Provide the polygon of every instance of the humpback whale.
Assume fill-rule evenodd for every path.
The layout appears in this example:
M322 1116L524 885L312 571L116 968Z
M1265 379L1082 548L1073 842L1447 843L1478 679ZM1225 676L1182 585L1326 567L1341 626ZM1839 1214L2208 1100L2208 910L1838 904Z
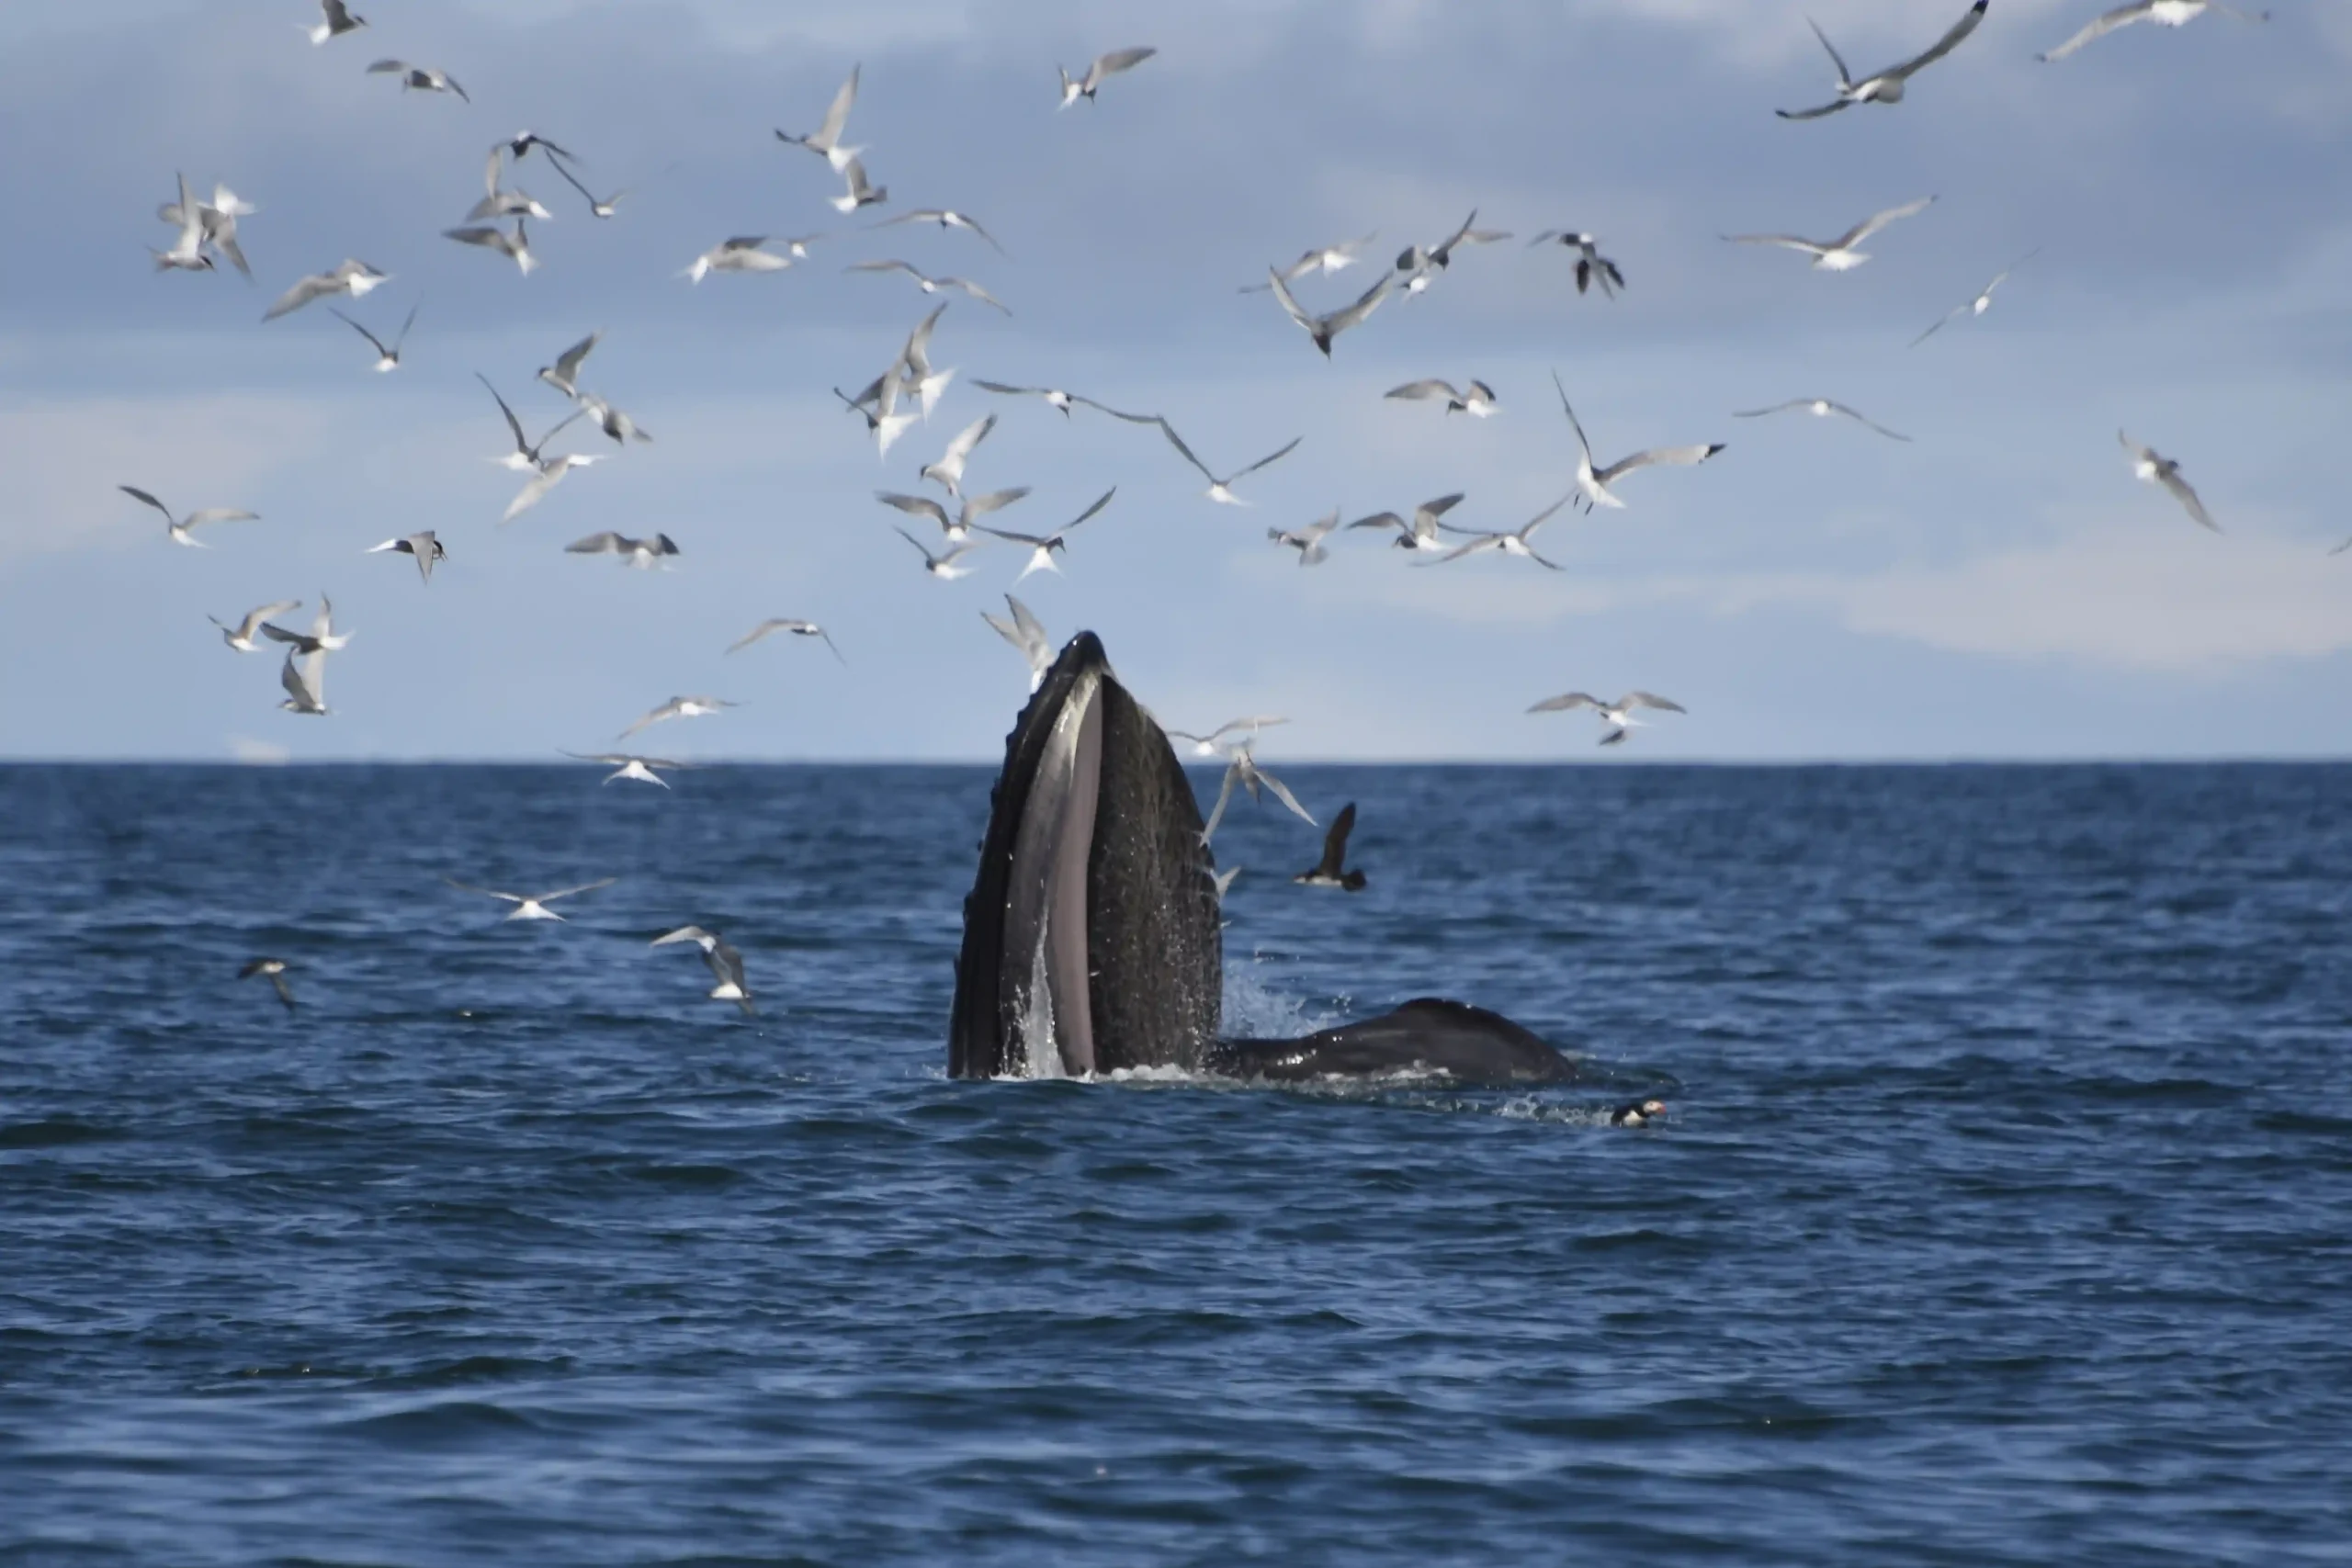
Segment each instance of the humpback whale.
M1009 738L966 916L949 1033L949 1075L956 1077L1072 1077L1152 1066L1288 1083L1334 1075L1430 1074L1474 1085L1568 1083L1577 1078L1576 1064L1532 1033L1496 1013L1457 1001L1419 998L1382 1016L1288 1040L1219 1039L1222 958L1216 873L1192 785L1161 728L1114 676L1095 634L1080 632L1044 674Z

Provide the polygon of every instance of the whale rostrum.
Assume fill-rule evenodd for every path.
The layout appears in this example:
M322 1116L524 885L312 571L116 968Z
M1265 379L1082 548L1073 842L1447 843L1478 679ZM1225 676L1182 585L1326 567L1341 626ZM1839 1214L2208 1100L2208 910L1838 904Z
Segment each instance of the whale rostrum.
M1508 1019L1460 1002L1418 998L1384 1016L1290 1040L1220 1040L1221 934L1215 866L1192 785L1160 727L1114 676L1099 637L1081 631L1061 649L1010 734L966 916L949 1033L949 1072L954 1077L1076 1077L1154 1066L1282 1081L1422 1070L1480 1085L1573 1082L1574 1062Z

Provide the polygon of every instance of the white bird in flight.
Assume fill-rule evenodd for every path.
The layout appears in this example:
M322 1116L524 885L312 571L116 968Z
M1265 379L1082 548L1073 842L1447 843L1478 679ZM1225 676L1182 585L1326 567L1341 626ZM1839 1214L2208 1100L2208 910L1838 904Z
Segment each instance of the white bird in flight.
M1268 273L1269 286L1290 318L1302 328L1327 359L1330 357L1334 341L1340 333L1363 322L1387 297L1394 284L1393 276L1385 275L1351 304L1321 315L1311 315L1301 308L1278 272L1270 267Z
M1223 504L1240 506L1250 504L1233 495L1229 487L1239 479L1266 468L1287 455L1299 445L1303 437L1295 438L1279 449L1228 476L1217 477L1198 458L1164 417L1154 416L1151 422L1158 424L1170 442L1183 457L1211 481L1205 494L1211 501Z
M624 779L650 784L666 789L672 787L659 776L659 771L682 771L696 765L680 761L626 753L596 754L567 753L561 753L578 760L592 761L616 770L599 782L605 784Z
M1932 195L1872 215L1833 241L1819 242L1785 234L1741 234L1722 236L1728 243L1771 245L1796 250L1813 255L1813 268L1835 273L1850 270L1866 263L1871 256L1854 248L1890 223L1917 214L1938 199Z
M386 73L399 76L403 92L413 90L452 94L469 104L469 96L460 85L441 69L417 65L397 59L386 59L373 62L367 69L367 73Z
M207 508L195 511L183 517L175 517L164 504L153 494L133 486L119 485L119 490L158 511L167 522L167 536L175 543L188 547L209 548L189 532L194 528L220 522L259 520L259 514L246 510L229 508Z
M1060 98L1057 108L1065 109L1081 97L1093 102L1100 87L1109 76L1131 70L1157 53L1156 46L1125 48L1107 52L1096 58L1080 78L1074 78L1063 68L1057 66L1060 83Z
M702 951L707 963L718 983L707 994L712 999L733 1000L747 1015L755 1011L740 953L715 932L689 924L653 939L650 945L658 946L684 942L695 942Z
M1634 691L1609 704L1582 692L1572 692L1543 700L1528 708L1529 714L1591 708L1597 712L1607 730L1597 744L1606 746L1623 742L1631 728L1645 727L1631 715L1639 708L1682 714L1689 710L1668 699L1647 692Z
M444 880L454 888L513 904L516 907L502 919L507 921L523 920L565 921L566 917L546 907L555 900L602 888L612 885L618 879L607 876L586 884L535 894L523 894L503 891L468 884L445 876Z
M1012 618L1008 621L981 611L983 620L1023 656L1031 672L1030 690L1034 694L1056 658L1053 643L1042 623L1023 602L1008 592L1005 596Z
M1244 739L1237 744L1245 745L1253 741L1261 728L1289 723L1289 718L1280 716L1256 716L1227 721L1204 735L1171 729L1164 731L1171 739L1188 742L1190 750L1197 757L1207 758L1222 755L1223 750L1219 743L1228 735L1246 732Z
M922 293L932 294L945 289L956 289L1010 316L1013 313L983 287L967 279L952 276L932 276L902 259L884 259L854 263L844 268L845 272L880 273L896 272L902 273L913 279Z
M1446 413L1462 412L1481 419L1490 416L1496 410L1496 394L1484 380L1471 379L1462 390L1442 378L1426 378L1399 385L1384 394L1385 399L1414 400L1443 400Z
M410 554L416 563L423 580L428 586L434 565L447 558L447 552L433 530L424 530L413 535L390 539L369 548L362 553L380 553L392 552Z
M1310 272L1328 276L1357 263L1362 254L1377 237L1377 231L1357 239L1305 252L1291 265L1276 271L1275 275L1285 284L1295 282ZM1239 288L1241 293L1262 292L1271 289L1271 283L1256 283Z
M2037 57L2045 62L2062 60L2084 46L2120 28L2143 21L2171 28L2183 27L2211 10L2247 23L2266 23L2270 17L2268 11L2250 12L2207 0L2137 0L2104 13L2057 47Z
M638 570L650 570L663 558L680 555L678 547L666 533L658 533L650 538L631 537L614 531L605 531L582 538L565 547L566 553L588 555L605 554L619 557L626 567Z
M373 367L378 373L388 373L399 368L401 350L417 312L417 306L413 306L392 344L389 347L366 327L339 310L329 306L330 311L355 330L377 350L378 357Z
M776 617L765 620L726 649L727 654L731 655L779 631L786 632L797 637L821 638L838 660L845 666L846 660L824 626L813 621L789 617Z
M1917 347L1954 320L1962 316L1980 317L1991 308L1995 292L2011 275L2014 270L2040 253L2038 248L1996 276L1971 300L1954 308L1912 341L1909 346Z
M584 454L563 454L545 460L512 500L500 519L503 525L535 507L574 469L589 467L603 459L595 456Z
M1204 845L1211 840L1238 784L1254 799L1262 803L1261 787L1272 792L1287 808L1312 826L1320 826L1280 780L1261 769L1256 762L1250 748L1255 737L1234 747L1230 752L1216 804L1200 836Z
M330 713L323 701L322 686L325 654L322 651L305 655L289 647L281 671L281 683L288 695L277 705L280 708L300 716L324 716Z
M2119 429L2119 441L2132 455L2134 475L2144 481L2161 486L2174 496L2196 523L2211 531L2220 532L2194 489L2180 476L2178 462L2162 457L2151 448L2135 443L2122 431Z
M1336 507L1321 518L1296 530L1268 528L1268 536L1271 541L1294 548L1299 553L1298 565L1302 568L1320 563L1329 558L1325 539L1340 526L1340 511Z
M300 607L300 601L281 601L251 609L239 622L232 625L209 615L208 619L220 629L224 642L233 650L249 653L259 649L255 639L264 624L275 616Z
M1417 244L1409 246L1397 256L1395 272L1405 276L1408 295L1419 294L1427 288L1435 274L1449 269L1453 252L1460 246L1499 243L1512 237L1509 231L1478 230L1474 227L1477 212L1475 208L1454 232L1434 247L1426 249Z
M1640 451L1596 471L1589 442L1555 372L1554 378L1566 414L1578 441L1579 455L1577 483L1589 505L1622 508L1625 505L1607 489L1611 482L1637 469L1651 466L1697 466L1724 449L1724 444L1719 443Z
M968 541L953 545L944 553L934 555L928 546L902 528L893 526L895 531L924 557L925 570L929 574L943 581L953 581L970 574L973 568L960 564L963 558L978 547Z
M700 255L684 271L684 276L697 284L712 272L764 273L785 270L795 265L791 257L764 250L767 236L739 236L727 239Z
M357 299L390 279L390 276L360 260L347 259L328 273L308 276L299 280L271 305L262 319L266 321L280 318L319 299L340 292Z
M704 696L678 696L642 716L620 733L616 739L624 739L652 725L674 718L716 716L724 710L742 705L734 702Z
M1734 412L1733 418L1760 418L1800 409L1818 418L1838 415L1856 422L1884 436L1902 442L1909 442L1911 438L1877 423L1849 406L1831 400L1815 398L1792 400L1766 408Z
M1015 580L1016 584L1038 570L1061 573L1054 556L1064 550L1066 535L1100 513L1116 494L1114 486L1097 499L1076 518L1047 535L1040 536L981 526L977 530L993 537L1028 546L1032 549L1029 560Z
M537 472L545 466L542 450L546 443L573 422L584 415L585 410L577 409L548 431L537 444L529 442L511 408L484 376L477 371L477 376L497 402L508 424L515 449L492 460L515 472ZM545 379L551 372L542 369L540 376Z
M882 220L870 226L876 229L910 222L932 222L943 229L957 228L970 231L989 244L1001 255L1005 254L1002 246L976 219L956 209L915 209Z
M1990 0L1975 0L1968 12L1936 43L1922 54L1856 82L1842 58L1817 25L1807 20L1838 70L1837 96L1832 102L1814 108L1797 111L1775 110L1782 119L1809 120L1834 114L1859 103L1895 104L1905 97L1908 78L1950 53L1980 24Z
M493 251L514 260L521 276L527 276L540 265L529 247L526 217L517 214L513 234L493 225L473 225L443 231L444 236L457 242Z
M307 655L343 650L356 634L349 630L338 633L334 630L332 600L322 593L321 607L307 633L268 624L261 626L260 631L272 640L288 645L297 653Z
M888 197L888 188L870 186L862 159L852 155L841 168L845 183L844 195L829 199L838 212L849 214L867 206L887 202Z
M1617 263L1599 254L1597 236L1579 231L1544 231L1530 242L1530 249L1549 241L1579 252L1574 271L1579 295L1587 292L1589 285L1598 282L1605 295L1613 298L1616 290L1625 285Z
M311 43L315 46L324 45L330 39L368 27L367 19L351 12L344 0L319 0L323 19L318 24L303 25Z
M927 518L940 525L946 543L958 546L967 543L978 518L995 513L1027 497L1031 487L1018 486L962 499L958 513L951 518L943 505L932 498L888 491L876 491L877 501L910 515Z
M836 93L818 130L806 135L795 135L777 129L775 133L779 141L804 148L824 158L833 170L840 173L864 149L843 144L841 140L857 95L862 66L855 66Z
M1531 540L1535 531L1577 494L1571 490L1516 531L1476 533L1465 542L1440 555L1434 561L1415 562L1414 565L1440 565L1489 551L1528 559L1555 571L1566 570L1532 549Z
M952 498L961 499L960 487L967 461L978 444L991 433L997 423L997 415L990 413L972 423L951 440L940 459L921 468L919 478L940 483Z
M601 341L602 330L591 333L559 355L554 365L541 367L537 373L537 378L569 398L578 399L577 378L585 360Z
M1393 512L1384 512L1349 522L1347 528L1392 527L1399 532L1394 547L1436 553L1449 548L1439 537L1442 516L1464 499L1464 492L1453 492L1419 504L1408 521Z

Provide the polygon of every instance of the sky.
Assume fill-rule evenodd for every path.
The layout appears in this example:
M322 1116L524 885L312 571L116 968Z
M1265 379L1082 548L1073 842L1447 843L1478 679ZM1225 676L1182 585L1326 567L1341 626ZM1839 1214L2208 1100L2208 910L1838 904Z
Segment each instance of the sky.
M1003 525L1046 531L1115 484L1116 500L1019 592L1057 638L1091 627L1131 687L1173 727L1280 713L1266 759L1730 761L2346 756L2351 746L2352 509L2330 461L2352 416L2351 5L2278 0L2271 23L2128 28L2055 64L2035 60L2101 8L2083 0L1995 0L1984 26L1896 105L1791 124L1770 111L1823 102L1832 76L1806 14L1863 70L1916 53L1957 18L1960 0L1605 0L1476 7L1430 0L359 0L369 29L313 49L302 0L117 0L0 9L0 201L27 226L0 257L0 755L16 758L537 759L604 749L630 719L677 694L744 705L638 737L657 755L993 761L1025 692L1027 671L988 627L1023 557L995 546L961 581L929 579L874 491L927 491L916 470L984 412L1001 421L970 464L972 488L1035 487ZM1558 374L1604 461L1645 446L1726 442L1706 466L1629 477L1623 512L1559 513L1537 536L1563 572L1495 557L1424 568L1364 531L1306 570L1266 531L1467 492L1452 522L1512 528L1564 493L1577 453L1550 383ZM1391 299L1325 359L1251 282L1307 249L1376 231L1367 265L1300 285L1311 310L1351 299L1406 243L1434 243L1471 212L1516 239L1464 251L1423 296ZM657 437L623 453L576 425L557 447L609 454L513 524L492 379L536 432L567 409L532 373L592 329L605 333L583 377ZM983 282L1013 315L955 297L933 342L956 383L886 459L828 389L863 387L933 304L905 278L842 272L883 256ZM558 214L533 231L538 273L442 238L480 195L485 149L526 126L572 149L590 186L630 193L603 223L534 154L513 176ZM326 718L281 713L277 658L229 650L205 617L324 592L356 637L328 666ZM257 278L153 271L175 172L254 202L241 236ZM1154 430L981 393L973 378L1058 386L1168 419L1220 471L1303 438L1224 508ZM394 275L350 311L385 336L421 310L397 374L321 305L262 324L279 290L350 255ZM853 64L864 74L849 132L891 202L844 220L825 164L772 132L812 130ZM1870 265L1835 276L1726 232L1831 234L1920 196L1937 203L1874 237ZM1660 692L1687 706L1604 753L1592 715L1523 711L1569 688ZM825 234L791 271L686 282L686 264L725 236ZM262 513L184 550L118 485ZM2118 429L2180 461L2223 530L2211 535L2132 471ZM1621 298L1576 294L1568 253L1523 242L1561 226L1593 231L1628 280ZM638 573L561 547L605 528L677 540L673 570ZM1063 113L1053 70L1132 43L1160 53ZM1483 422L1381 394L1422 376L1488 381L1500 411ZM1738 420L1732 412L1815 395L1842 400L1912 441L1799 415ZM762 618L821 620L848 660L791 637L723 652ZM431 581L368 545L427 526L450 550ZM447 69L472 104L364 73L386 55ZM916 205L973 212L1004 246L930 226L865 227ZM2029 253L1984 315L1911 340Z

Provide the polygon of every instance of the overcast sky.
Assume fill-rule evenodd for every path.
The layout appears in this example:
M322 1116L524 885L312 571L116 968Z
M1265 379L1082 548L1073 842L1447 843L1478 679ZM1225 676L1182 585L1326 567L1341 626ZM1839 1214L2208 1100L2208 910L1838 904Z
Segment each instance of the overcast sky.
M961 582L931 581L877 502L984 412L1002 418L970 466L974 488L1035 487L1004 525L1047 530L1114 483L1119 496L1023 594L1058 638L1090 626L1163 719L1196 728L1249 711L1293 715L1268 758L1593 758L1592 717L1521 712L1558 690L1657 690L1688 705L1602 760L2346 754L2352 751L2352 553L2338 456L2352 413L2351 5L2279 0L2271 24L2127 28L2054 65L2034 60L2100 9L2097 0L2007 0L1903 102L1794 125L1770 112L1823 101L1831 77L1806 9L1862 70L1914 53L1952 23L1961 0L1589 0L1568 5L975 0L358 0L369 30L312 49L301 0L115 0L0 8L0 199L18 225L0 264L0 748L18 757L541 757L592 749L673 694L712 694L747 706L649 732L657 753L755 758L993 758L1026 686L1018 658L984 626L1023 559L999 546ZM1361 532L1306 570L1265 531L1466 491L1455 521L1513 527L1567 487L1576 452L1549 386L1556 369L1604 460L1649 445L1727 441L1711 464L1624 480L1624 512L1558 515L1538 537L1566 572L1494 557L1429 570ZM539 426L566 411L532 372L592 328L607 333L584 376L658 437L581 473L509 527L503 430L477 370ZM1377 231L1373 264L1301 285L1311 309L1351 299L1405 243L1442 239L1470 209L1520 239L1465 252L1423 297L1392 299L1325 363L1269 298L1236 290L1306 249ZM903 277L842 275L845 262L890 255L984 282L1015 315L957 299L933 344L956 383L886 460L827 389L868 382L931 304ZM533 231L540 273L440 238L479 196L486 147L526 126L572 148L591 186L631 192L603 223L535 155L515 177L559 215ZM329 666L326 719L279 713L277 659L228 650L205 618L324 590L357 637ZM258 279L153 271L175 170L257 203L242 233ZM1169 418L1220 469L1305 438L1222 508L1153 430L987 396L973 378L1057 385ZM387 335L422 300L405 366L391 377L322 305L261 325L277 291L349 255L395 275L352 311ZM771 131L814 130L842 77L864 64L850 132L891 204L842 220L828 169ZM1837 276L1723 232L1836 233L1872 211L1931 194L1935 206L1874 238L1870 265ZM831 235L791 272L685 282L684 265L726 235ZM119 485L264 514L179 549ZM1576 295L1566 253L1521 242L1561 225L1594 230L1629 280L1622 299ZM2179 460L2225 532L2211 536L2131 471L2117 428ZM1144 42L1159 57L1059 113L1053 66ZM1502 412L1483 423L1380 394L1425 375L1489 381ZM676 538L674 570L641 574L561 547L603 528ZM1736 421L1732 411L1815 394L1843 400L1914 441L1801 416ZM405 92L364 66L389 54L447 69L474 100ZM934 227L864 228L911 205L973 211L1010 253ZM766 615L823 620L850 661L789 637L721 655ZM431 583L369 544L429 525L451 551ZM2035 251L1984 316L1905 345L2001 269Z

